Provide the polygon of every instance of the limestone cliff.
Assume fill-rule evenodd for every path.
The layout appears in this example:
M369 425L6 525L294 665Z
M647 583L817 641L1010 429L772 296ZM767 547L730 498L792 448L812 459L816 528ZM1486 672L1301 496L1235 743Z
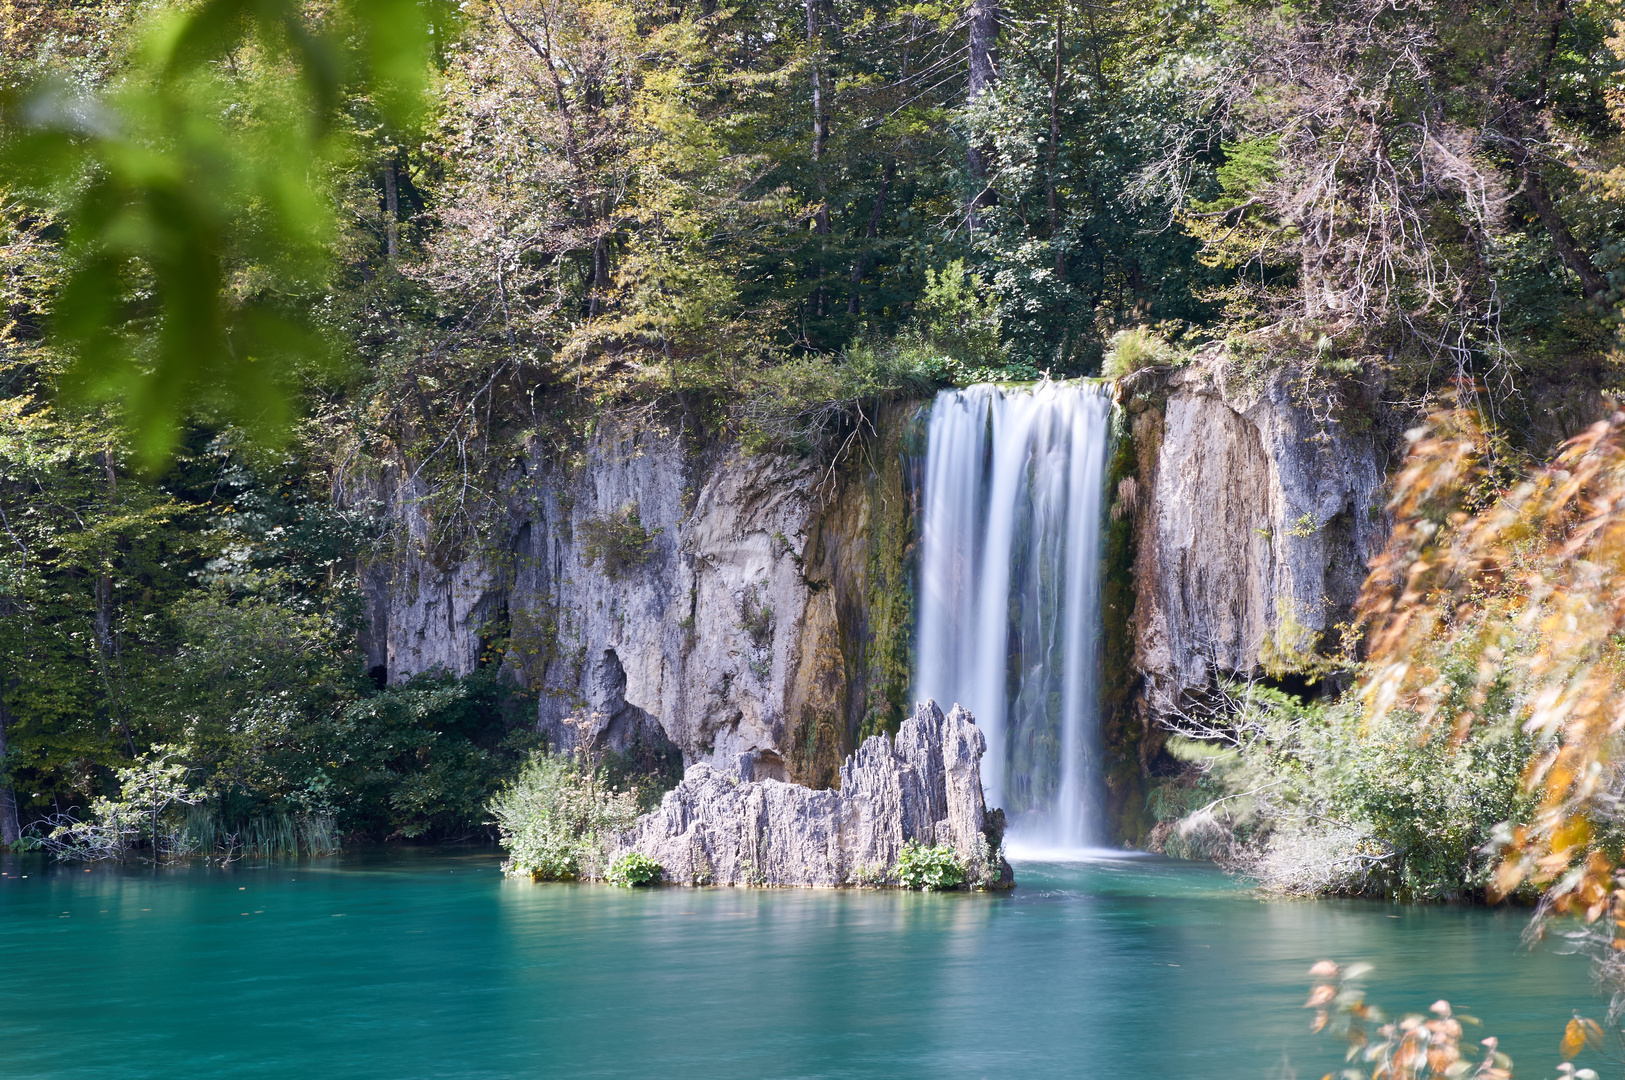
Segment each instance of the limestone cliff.
M401 470L377 477L374 493L396 519L399 544L364 573L371 617L365 644L375 675L392 682L435 668L462 675L493 662L539 693L537 721L555 745L618 749L640 743L680 752L686 767L705 762L724 776L799 782L818 789L842 783L841 760L872 734L898 730L913 692L915 514L924 458L922 405L891 406L853 436L836 466L814 457L749 453L734 442L656 426L609 423L567 453L532 445L502 480L502 506L483 546L449 553L432 545L419 484ZM1349 420L1316 416L1286 374L1228 375L1221 364L1137 372L1119 385L1122 429L1107 498L1114 508L1105 587L1104 731L1112 813L1125 837L1139 835L1143 780L1156 749L1155 717L1209 684L1214 672L1286 674L1301 667L1312 649L1332 647L1385 528L1380 501L1393 438Z
M1317 417L1299 401L1287 374L1281 371L1245 379L1199 364L1171 371L1145 371L1125 381L1121 395L1129 415L1137 466L1128 491L1135 519L1133 668L1144 677L1144 698L1155 712L1173 707L1183 693L1206 686L1214 672L1283 675L1301 668L1316 648L1334 647L1373 556L1387 536L1382 491L1389 458L1388 444L1373 426Z
M1003 813L985 810L979 763L987 745L971 714L958 707L945 716L934 702L925 702L901 725L895 739L885 734L872 736L841 766L839 790L818 790L773 779L755 780L729 775L702 763L690 767L683 781L612 848L611 860L633 850L659 862L667 882L694 885L834 886L887 883L907 841L951 847L973 886L1007 887L1014 880L999 854Z
M827 785L864 730L896 729L908 690L907 648L913 632L909 565L913 487L909 408L898 406L862 433L836 467L808 458L746 452L735 444L648 425L609 425L567 459L534 446L505 479L506 500L493 543L435 562L416 486L386 474L378 486L403 542L363 574L371 612L365 644L375 675L392 682L432 669L464 675L496 654L515 679L539 691L538 723L556 745L622 749L635 741L676 744L686 763L707 762L720 769Z

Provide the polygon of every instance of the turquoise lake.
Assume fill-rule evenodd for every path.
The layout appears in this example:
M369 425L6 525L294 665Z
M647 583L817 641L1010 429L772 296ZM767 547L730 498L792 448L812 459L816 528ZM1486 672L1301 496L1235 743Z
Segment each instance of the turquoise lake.
M586 1077L760 1078L1043 1077L1318 1078L1341 1060L1334 1047L1307 1032L1306 969L1320 957L1371 962L1370 998L1392 1011L1419 1009L1441 996L1482 1019L1529 1079L1552 1074L1561 1027L1575 1009L1600 1014L1584 958L1522 945L1526 911L1261 900L1210 867L1141 858L1070 864L1018 863L1019 889L1007 896L782 890L623 890L591 885L540 885L503 879L492 849L368 851L329 861L173 869L59 865L8 856L0 883L0 1077L61 1080Z

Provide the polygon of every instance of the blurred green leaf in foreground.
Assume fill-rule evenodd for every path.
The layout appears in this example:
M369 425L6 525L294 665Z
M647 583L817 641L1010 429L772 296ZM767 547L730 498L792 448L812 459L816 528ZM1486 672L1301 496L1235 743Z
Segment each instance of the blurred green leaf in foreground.
M331 180L355 154L363 128L402 133L417 123L437 26L432 9L419 0L343 0L321 5L293 0L205 0L199 4L163 6L146 22L129 56L98 86L43 73L0 99L0 195L61 237L66 272L50 304L49 334L72 360L63 385L70 394L115 404L141 462L151 468L169 459L185 420L198 415L239 424L262 439L275 439L291 416L294 384L335 364L341 351L309 320L310 302L324 292L336 226Z

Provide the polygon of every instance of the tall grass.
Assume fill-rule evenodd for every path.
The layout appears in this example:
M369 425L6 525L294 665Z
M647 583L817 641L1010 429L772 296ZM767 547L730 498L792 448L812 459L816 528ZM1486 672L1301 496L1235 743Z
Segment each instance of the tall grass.
M189 810L181 830L193 851L204 856L290 857L299 855L322 856L335 854L341 849L332 818L325 814L298 815L283 813L258 814L228 822L217 811L195 806Z

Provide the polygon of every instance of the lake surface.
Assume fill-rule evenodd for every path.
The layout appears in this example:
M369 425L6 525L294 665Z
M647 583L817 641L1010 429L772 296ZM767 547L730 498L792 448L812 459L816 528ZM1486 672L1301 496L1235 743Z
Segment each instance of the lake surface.
M1552 1073L1562 1025L1575 1009L1599 1015L1584 959L1520 945L1526 912L1348 902L1264 902L1207 866L1143 859L1017 866L1020 889L1008 896L540 885L502 879L493 850L373 851L315 863L173 869L59 865L8 856L0 883L0 1077L119 1080L572 1077L660 1078L1143 1077L1212 1078L1321 1077L1341 1056L1307 1031L1306 970L1319 957L1374 963L1369 996L1391 1011L1421 1009L1440 996L1482 1019L1530 1080Z

